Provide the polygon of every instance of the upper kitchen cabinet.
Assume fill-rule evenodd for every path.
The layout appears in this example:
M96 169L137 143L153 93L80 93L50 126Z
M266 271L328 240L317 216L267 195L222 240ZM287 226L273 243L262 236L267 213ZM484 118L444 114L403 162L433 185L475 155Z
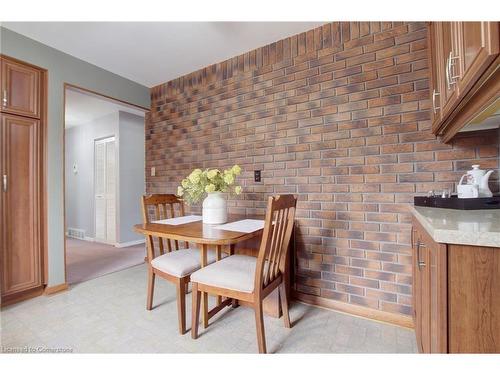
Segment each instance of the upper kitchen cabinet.
M434 134L439 135L443 141L447 142L460 131L478 130L485 128L484 124L478 124L476 119L486 117L477 115L484 113L496 113L491 107L498 98L499 88L499 22L434 22L429 24L429 52L431 76L431 98L433 106L433 116L432 127Z
M35 118L40 118L40 85L41 75L39 70L18 62L2 55L1 60L1 108L2 112Z
M459 91L464 92L468 91L492 62L499 53L499 31L497 22L457 22L455 26L458 40L458 54L451 57L456 60L457 71L452 79L456 80Z
M437 134L444 121L452 111L458 101L459 95L459 91L455 81L458 77L456 73L457 68L456 63L457 58L455 50L458 52L457 23L445 22L434 22L429 25L429 42L430 48L429 52L430 62L431 86L431 96L433 111L432 129Z

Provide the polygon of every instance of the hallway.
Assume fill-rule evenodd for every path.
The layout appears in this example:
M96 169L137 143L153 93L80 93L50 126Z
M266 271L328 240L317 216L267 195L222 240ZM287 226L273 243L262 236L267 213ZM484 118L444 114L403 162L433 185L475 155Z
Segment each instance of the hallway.
M143 263L145 255L145 245L141 244L128 247L118 248L111 245L94 242L84 241L71 238L66 238L66 250L67 280L68 284L73 284L92 279L128 268Z

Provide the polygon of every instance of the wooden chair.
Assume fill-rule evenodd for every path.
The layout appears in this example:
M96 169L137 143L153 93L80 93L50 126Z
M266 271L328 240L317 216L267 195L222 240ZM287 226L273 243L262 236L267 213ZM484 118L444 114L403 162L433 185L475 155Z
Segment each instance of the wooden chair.
M155 276L159 276L164 279L175 284L177 291L177 301L179 330L180 334L186 333L186 326L185 297L191 273L201 268L201 259L200 250L195 248L190 248L188 242L184 242L184 248L179 248L179 242L161 238L157 238L156 242L158 246L159 254L155 253L155 239L150 235L146 237L147 243L147 258L148 270L147 311L152 309L155 280ZM152 221L176 217L176 211L178 216L184 216L184 205L174 194L155 194L142 197L142 204L143 222L146 224ZM217 259L214 251L208 251L208 263L212 263Z
M255 311L255 315L259 353L266 353L266 346L263 316L263 299L278 287L285 327L290 328L290 321L285 284L285 267L289 243L294 225L295 208L297 199L292 195L282 195L284 196L269 197L262 240L257 258L243 255L233 255L214 263L195 272L190 276L193 284L192 299L192 338L197 339L198 331L201 292L218 295L249 302Z

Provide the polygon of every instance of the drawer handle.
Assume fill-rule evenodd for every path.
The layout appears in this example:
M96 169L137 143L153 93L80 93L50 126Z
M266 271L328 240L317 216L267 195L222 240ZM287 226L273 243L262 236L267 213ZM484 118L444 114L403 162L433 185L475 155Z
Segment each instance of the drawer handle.
M434 89L433 91L432 98L432 105L434 114L436 114L440 107L436 107L436 96L438 96L441 94Z
M451 90L451 85L456 84L457 82L457 78L459 78L459 75L452 75L452 71L454 66L455 66L455 60L459 59L459 57L457 56L453 56L451 51L447 60L445 73L447 84L448 90Z
M3 106L7 106L8 101L7 100L7 90L3 90L3 96L2 103L3 101Z
M420 259L420 248L425 246L419 239L417 242L417 254L416 259L418 268L421 269L421 268L426 266L425 262L421 260Z

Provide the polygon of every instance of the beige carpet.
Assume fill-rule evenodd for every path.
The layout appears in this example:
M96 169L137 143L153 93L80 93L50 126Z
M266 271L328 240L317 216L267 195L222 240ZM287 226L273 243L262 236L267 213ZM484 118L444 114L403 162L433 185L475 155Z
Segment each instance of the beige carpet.
M67 282L70 284L76 283L92 279L137 265L144 262L145 252L145 245L143 244L121 248L117 248L113 246L99 243L79 240L70 238L66 238L66 253L67 275Z

